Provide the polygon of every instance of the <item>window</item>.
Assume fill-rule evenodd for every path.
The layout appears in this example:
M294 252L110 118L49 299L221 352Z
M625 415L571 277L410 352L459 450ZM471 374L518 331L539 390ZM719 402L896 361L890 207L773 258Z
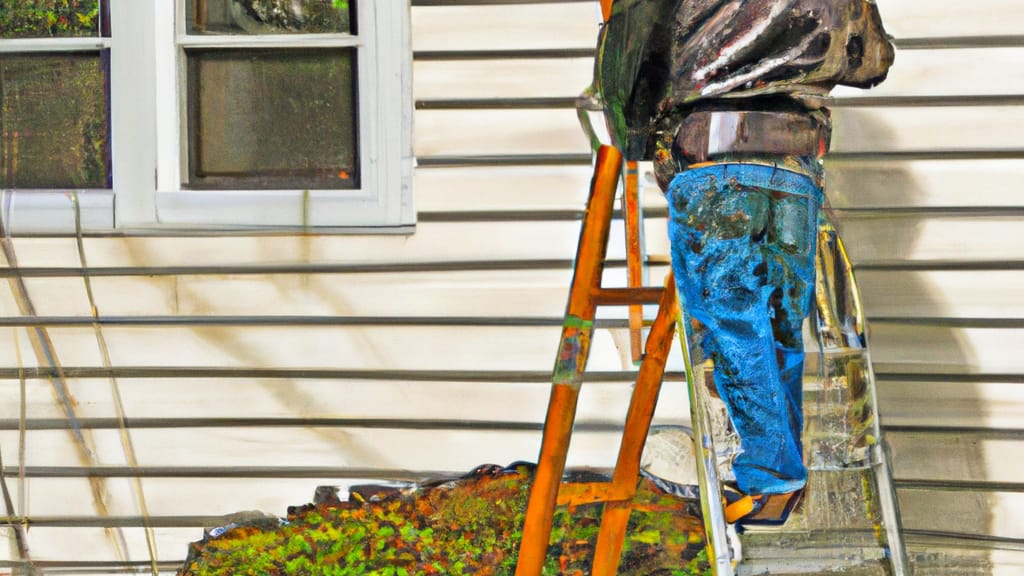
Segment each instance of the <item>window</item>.
M344 48L336 50L288 50L256 49L198 50L187 53L188 166L187 181L191 188L283 188L351 189L359 187L357 103L354 78L356 55L353 49Z
M2 220L5 232L70 227L74 221L66 191L70 189L88 192L88 199L81 202L83 220L93 227L108 228L113 225L111 173L109 91L109 25L105 18L106 5L98 0L43 2L32 0L0 0L0 190L4 194Z
M0 120L3 124L1 179L5 188L50 188L75 187L108 188L109 173L108 128L106 96L105 54L84 52L54 52L0 55L0 97L2 101Z
M16 232L67 231L73 223L68 190L77 190L87 229L276 227L369 228L404 230L415 222L411 199L411 97L408 4L394 0L108 0L0 0L0 189L14 196L4 222Z

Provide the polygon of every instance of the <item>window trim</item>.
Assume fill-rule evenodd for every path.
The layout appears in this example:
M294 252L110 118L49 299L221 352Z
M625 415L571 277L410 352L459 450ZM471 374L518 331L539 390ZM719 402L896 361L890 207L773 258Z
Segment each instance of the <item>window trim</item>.
M110 129L113 190L76 190L90 217L81 219L83 231L131 233L188 229L202 231L315 229L321 232L412 232L416 221L412 195L412 72L409 3L396 0L361 0L356 12L357 36L325 34L259 36L189 36L184 33L184 4L180 1L110 0L112 38L13 39L0 42L1 52L20 52L110 49ZM195 47L357 47L360 188L355 190L193 190L182 188L186 143L185 49ZM9 231L26 234L75 233L71 193L51 190L4 190L3 221ZM100 216L108 205L110 218ZM48 217L49 211L64 212Z

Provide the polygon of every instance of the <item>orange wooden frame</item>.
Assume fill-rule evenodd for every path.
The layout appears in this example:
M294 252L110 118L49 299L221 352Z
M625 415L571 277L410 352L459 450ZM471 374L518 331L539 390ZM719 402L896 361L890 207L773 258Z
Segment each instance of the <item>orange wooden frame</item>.
M674 338L679 307L673 278L670 274L663 289L637 287L605 289L601 285L615 195L622 166L622 155L614 148L605 146L599 150L586 214L581 231L574 274L557 358L540 454L527 509L516 572L516 576L540 576L545 560L556 506L598 502L605 502L592 570L594 576L612 576L617 572L629 517L639 475L641 454L653 416L668 354ZM596 310L599 305L636 305L659 302L659 312L651 327L627 416L615 471L610 483L563 484L562 480L580 391L586 366Z

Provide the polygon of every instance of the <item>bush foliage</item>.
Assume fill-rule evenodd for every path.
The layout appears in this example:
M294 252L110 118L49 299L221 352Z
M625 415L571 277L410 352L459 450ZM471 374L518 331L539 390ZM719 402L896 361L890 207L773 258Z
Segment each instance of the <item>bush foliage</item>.
M347 502L320 503L291 510L286 520L249 522L208 533L202 542L193 543L181 576L213 576L245 574L274 575L387 576L442 575L513 575L533 470L528 465L506 468L490 467L481 469L460 480L421 487L412 491L387 490L374 494L356 492ZM705 576L711 573L705 556L703 531L697 503L664 494L647 481L641 479L627 533L619 575L641 576ZM590 572L602 508L600 504L557 509L543 575L581 576Z

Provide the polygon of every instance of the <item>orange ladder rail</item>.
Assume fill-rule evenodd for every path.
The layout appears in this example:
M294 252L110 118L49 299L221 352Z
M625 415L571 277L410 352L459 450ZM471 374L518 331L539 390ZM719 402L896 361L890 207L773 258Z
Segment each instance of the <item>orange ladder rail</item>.
M617 572L632 502L639 478L641 454L653 416L668 354L674 338L679 310L674 282L670 273L665 288L628 288L606 289L601 286L615 196L622 165L622 156L615 148L604 146L598 150L590 197L581 231L574 274L555 368L540 454L528 504L516 572L516 576L539 576L545 562L556 506L605 502L592 570L593 576L612 576ZM579 395L588 358L595 314L599 305L635 305L659 302L659 312L651 327L627 416L616 467L611 481L604 483L562 483Z
M625 227L627 279L627 286L631 288L641 288L644 278L642 252L642 230L641 226L642 212L640 195L638 161L628 160L626 164L626 170L624 182L622 208ZM634 304L629 306L629 323L632 360L635 364L642 359L642 333L644 321L642 305Z

